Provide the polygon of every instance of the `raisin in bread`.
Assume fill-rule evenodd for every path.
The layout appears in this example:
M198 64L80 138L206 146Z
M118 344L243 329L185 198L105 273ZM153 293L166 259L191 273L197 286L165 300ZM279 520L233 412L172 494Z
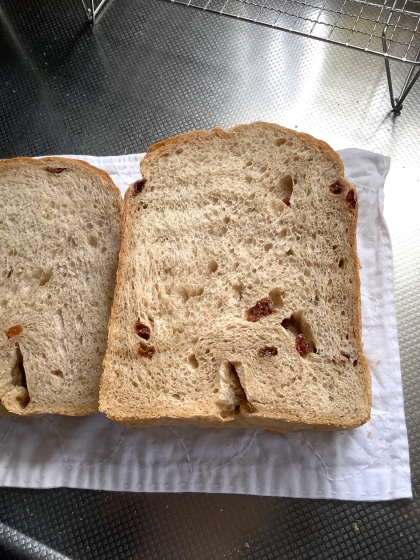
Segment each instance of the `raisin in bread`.
M17 158L0 162L0 234L3 241L0 249L2 266L0 281L0 403L9 411L20 415L46 413L82 415L96 412L98 408L99 383L107 338L107 327L115 284L121 233L122 200L120 192L106 173L80 161L63 158L47 158L41 159Z
M258 122L225 130L194 131L151 146L141 164L142 179L131 185L125 196L122 245L100 396L100 409L113 419L137 426L189 423L205 426L233 427L246 426L283 431L302 428L339 429L358 427L369 419L371 407L371 379L361 340L361 306L356 246L357 196L354 186L345 181L342 160L326 143L277 125Z

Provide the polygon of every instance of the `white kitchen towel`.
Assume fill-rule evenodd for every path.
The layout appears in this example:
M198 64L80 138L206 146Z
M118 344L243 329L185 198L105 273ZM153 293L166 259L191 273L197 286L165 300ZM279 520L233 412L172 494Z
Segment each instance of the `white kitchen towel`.
M7 417L0 419L0 486L46 488L62 486L108 490L159 492L213 492L295 497L358 500L386 500L412 497L407 436L405 422L393 286L393 265L390 237L383 217L384 183L390 164L389 158L363 150L349 149L339 152L345 164L346 176L357 187L359 200L358 249L361 265L361 280L364 348L369 361L373 385L373 405L371 421L358 429L340 432L323 432L305 431L281 434L248 429L234 430L202 429L190 426L131 429L113 423L100 414L85 418L51 416L31 418ZM140 177L139 168L140 154L111 157L77 156L107 171L123 193L129 184Z

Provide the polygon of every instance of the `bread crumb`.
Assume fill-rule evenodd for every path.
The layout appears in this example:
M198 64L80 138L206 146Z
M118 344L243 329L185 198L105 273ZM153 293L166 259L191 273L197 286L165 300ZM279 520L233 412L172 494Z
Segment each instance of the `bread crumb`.
M354 531L359 531L359 527L358 527L357 523L354 523L352 524Z
M381 360L377 360L376 365L377 365L381 364Z
M368 431L367 433L367 437L370 439L372 439L372 435L371 431Z
M250 547L249 543L245 542L245 546L248 548L250 548Z
M379 419L383 419L383 417L379 414L377 415Z

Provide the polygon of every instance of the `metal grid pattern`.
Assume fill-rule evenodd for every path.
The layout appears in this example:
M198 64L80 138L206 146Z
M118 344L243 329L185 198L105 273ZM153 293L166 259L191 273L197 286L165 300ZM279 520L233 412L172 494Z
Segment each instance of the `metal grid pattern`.
M390 59L420 65L420 2L416 0L384 0L378 3L359 0L170 0L173 2L257 23L297 34L375 54L385 56Z

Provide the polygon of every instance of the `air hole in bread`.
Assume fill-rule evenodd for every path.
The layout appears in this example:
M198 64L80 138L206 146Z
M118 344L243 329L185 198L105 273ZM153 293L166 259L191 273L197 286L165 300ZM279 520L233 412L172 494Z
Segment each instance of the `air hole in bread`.
M316 353L317 350L315 338L313 334L312 329L309 323L304 317L304 313L301 309L300 311L295 312L289 317L282 320L281 325L288 333L294 340L298 341L298 337L302 334L308 346L308 353Z
M309 268L305 268L304 271L304 276L309 277L311 274L311 272Z
M89 243L92 247L97 247L98 240L96 236L94 235L90 235L88 239Z
M54 315L54 320L58 329L62 331L65 327L63 316L62 309L58 309Z
M240 281L232 286L233 296L235 299L240 300L241 300L243 296L244 286Z
M283 307L284 303L283 299L284 295L284 292L279 288L273 288L269 293L269 297L272 301L277 309Z
M286 143L286 139L284 138L276 138L275 143L276 146L281 146Z
M178 394L176 393L172 395L173 398L177 400L181 400L181 396Z
M245 178L245 182L249 184L253 181L253 180L252 176L248 175L246 175Z
M89 228L89 230L93 228L93 224L92 223L88 223L86 226L88 230Z
M286 251L286 255L288 256L292 256L294 255L294 251L292 249L288 249L290 250Z
M16 398L19 404L20 408L24 409L28 405L30 400L29 393L27 387L26 373L24 365L24 359L18 342L14 342L15 352L15 363L11 373L12 383L18 390Z
M191 369L197 369L199 366L199 364L195 354L193 354L188 357L188 362Z
M224 226L223 226L220 231L221 231L221 234L224 235L226 234L227 230L228 229Z
M246 412L251 413L254 409L247 399L246 393L241 381L241 376L243 376L243 367L241 362L235 362L223 361L219 370L220 387L218 405L221 411L221 417L226 418L233 417L235 413Z
M342 269L343 267L344 269L344 262L345 262L343 258L340 258L338 265L338 267Z
M61 370L57 369L58 370L53 370L51 373L52 375L56 377L63 378L63 372Z
M7 273L6 277L7 279L11 277L9 276L11 276L13 272L13 268L11 268Z
M279 238L283 238L287 237L288 232L287 231L286 229L282 229L279 233Z
M264 248L266 252L270 251L273 247L273 244L272 243L268 243L264 245Z
M215 260L211 260L209 263L208 267L210 272L213 273L217 271L218 267L218 265L216 261Z
M338 248L338 245L336 244L332 246L332 249L335 250Z
M51 278L52 274L52 270L50 268L49 270L43 271L42 272L39 280L39 284L40 286L44 286Z

